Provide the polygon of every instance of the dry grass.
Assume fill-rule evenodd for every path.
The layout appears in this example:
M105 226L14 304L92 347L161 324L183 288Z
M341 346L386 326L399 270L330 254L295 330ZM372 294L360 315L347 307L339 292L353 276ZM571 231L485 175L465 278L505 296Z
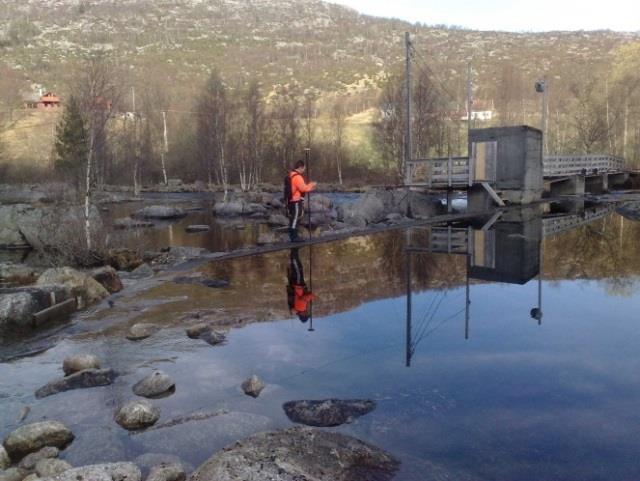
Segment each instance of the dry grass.
M7 162L16 166L47 168L51 166L51 156L54 143L55 131L61 112L26 111L22 110L14 112L14 120L5 130L2 134L2 143L5 150L5 155Z

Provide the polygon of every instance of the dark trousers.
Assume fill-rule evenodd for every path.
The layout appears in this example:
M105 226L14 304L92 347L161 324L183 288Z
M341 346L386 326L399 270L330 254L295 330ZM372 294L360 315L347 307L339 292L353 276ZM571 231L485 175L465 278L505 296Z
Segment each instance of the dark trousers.
M298 238L298 225L302 217L303 213L303 200L295 202L291 202L288 204L289 232L290 240L294 240Z

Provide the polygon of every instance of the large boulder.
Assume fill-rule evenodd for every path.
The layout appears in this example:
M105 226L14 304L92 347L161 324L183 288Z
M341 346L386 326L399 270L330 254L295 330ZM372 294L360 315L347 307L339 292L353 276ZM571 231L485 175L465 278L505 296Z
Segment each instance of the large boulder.
M58 393L76 389L88 388L111 385L116 376L112 369L87 369L56 380L52 381L38 389L35 393L36 398L39 399L53 395Z
M54 477L44 478L40 481L141 481L142 475L140 470L134 463L117 463L93 465L70 469Z
M31 247L20 230L22 225L38 221L42 216L42 210L26 204L16 204L14 205L0 205L0 248L23 249L28 249Z
M30 453L38 451L46 446L52 446L60 448L66 447L75 437L68 427L61 423L56 421L43 421L22 426L13 431L4 439L3 443L4 447L9 455L13 460L18 461Z
M61 268L54 268L46 270L38 279L37 285L44 286L60 285L70 290L73 296L82 298L88 304L101 300L109 296L109 292L97 281L90 276L69 267L63 267Z
M151 426L157 422L160 416L160 410L155 406L146 400L135 400L124 404L117 412L115 416L115 420L119 425L128 430L136 430L145 428Z
M214 206L214 215L221 217L238 217L242 216L261 217L266 217L268 214L268 210L266 206L259 203L247 202L243 200L233 200L228 202L216 203Z
M217 453L196 470L190 479L194 481L234 481L278 479L284 481L306 480L323 481L387 481L393 479L400 464L390 455L380 449L351 437L336 433L307 428L296 427L290 429L253 435Z
M50 459L46 458L39 460L35 467L36 474L42 478L53 477L58 475L72 468L70 464L65 461L56 458Z
M44 459L48 459L57 458L59 454L58 448L52 446L48 446L43 448L36 452L30 454L24 457L19 463L19 467L28 470L34 470L38 462Z
M134 218L167 220L186 217L187 213L181 208L170 206L155 205L146 207L135 212L132 216Z
M305 400L288 402L283 405L283 409L290 420L296 423L317 427L333 427L352 422L353 420L374 410L376 406L375 402L370 400L347 400L330 399L326 400Z
M146 481L185 481L186 475L184 468L181 463L172 463L168 464L162 464L152 467Z
M387 213L384 202L377 193L370 193L364 195L354 202L341 204L338 208L337 215L338 220L347 224L359 227L363 227L371 223L376 223L384 220Z
M17 327L21 329L30 328L34 327L33 315L38 312L51 307L53 303L58 303L66 300L71 297L71 293L69 289L64 286L49 286L27 287L4 289L0 289L0 333L10 328Z

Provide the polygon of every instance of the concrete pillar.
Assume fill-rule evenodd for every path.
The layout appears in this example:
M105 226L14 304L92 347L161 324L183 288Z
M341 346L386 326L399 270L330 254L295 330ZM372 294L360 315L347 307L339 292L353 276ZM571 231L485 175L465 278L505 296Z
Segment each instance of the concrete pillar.
M473 213L478 212L485 212L495 208L495 203L487 191L479 184L475 184L467 190L467 212Z
M556 181L552 180L550 182L549 190L551 197L570 195L584 195L585 191L585 177L580 175L576 175L571 177L557 180Z

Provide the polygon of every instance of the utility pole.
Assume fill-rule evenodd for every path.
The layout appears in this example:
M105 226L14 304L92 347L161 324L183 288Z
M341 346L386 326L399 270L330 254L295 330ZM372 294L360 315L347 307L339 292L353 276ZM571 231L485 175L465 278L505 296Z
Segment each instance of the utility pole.
M536 82L535 85L536 92L542 93L542 107L541 124L541 128L543 135L543 155L546 155L547 151L547 121L548 99L548 85L545 77L544 79Z
M136 108L135 91L135 87L133 86L131 87L132 97L132 112L136 113Z
M409 32L405 32L405 39L406 60L405 71L405 99L406 103L405 134L405 151L404 155L405 171L405 185L410 185L412 180L411 175L410 162L412 158L411 119L411 96L412 92L411 85L411 42Z
M467 124L468 142L469 146L470 133L472 126L472 69L471 62L468 62L467 69L467 108L468 120ZM469 152L469 156L472 154Z
M167 121L166 116L167 112L163 110L162 112L163 122L163 146L161 150L161 159L164 184L168 186L168 182L165 161L165 156L168 151L168 142Z

